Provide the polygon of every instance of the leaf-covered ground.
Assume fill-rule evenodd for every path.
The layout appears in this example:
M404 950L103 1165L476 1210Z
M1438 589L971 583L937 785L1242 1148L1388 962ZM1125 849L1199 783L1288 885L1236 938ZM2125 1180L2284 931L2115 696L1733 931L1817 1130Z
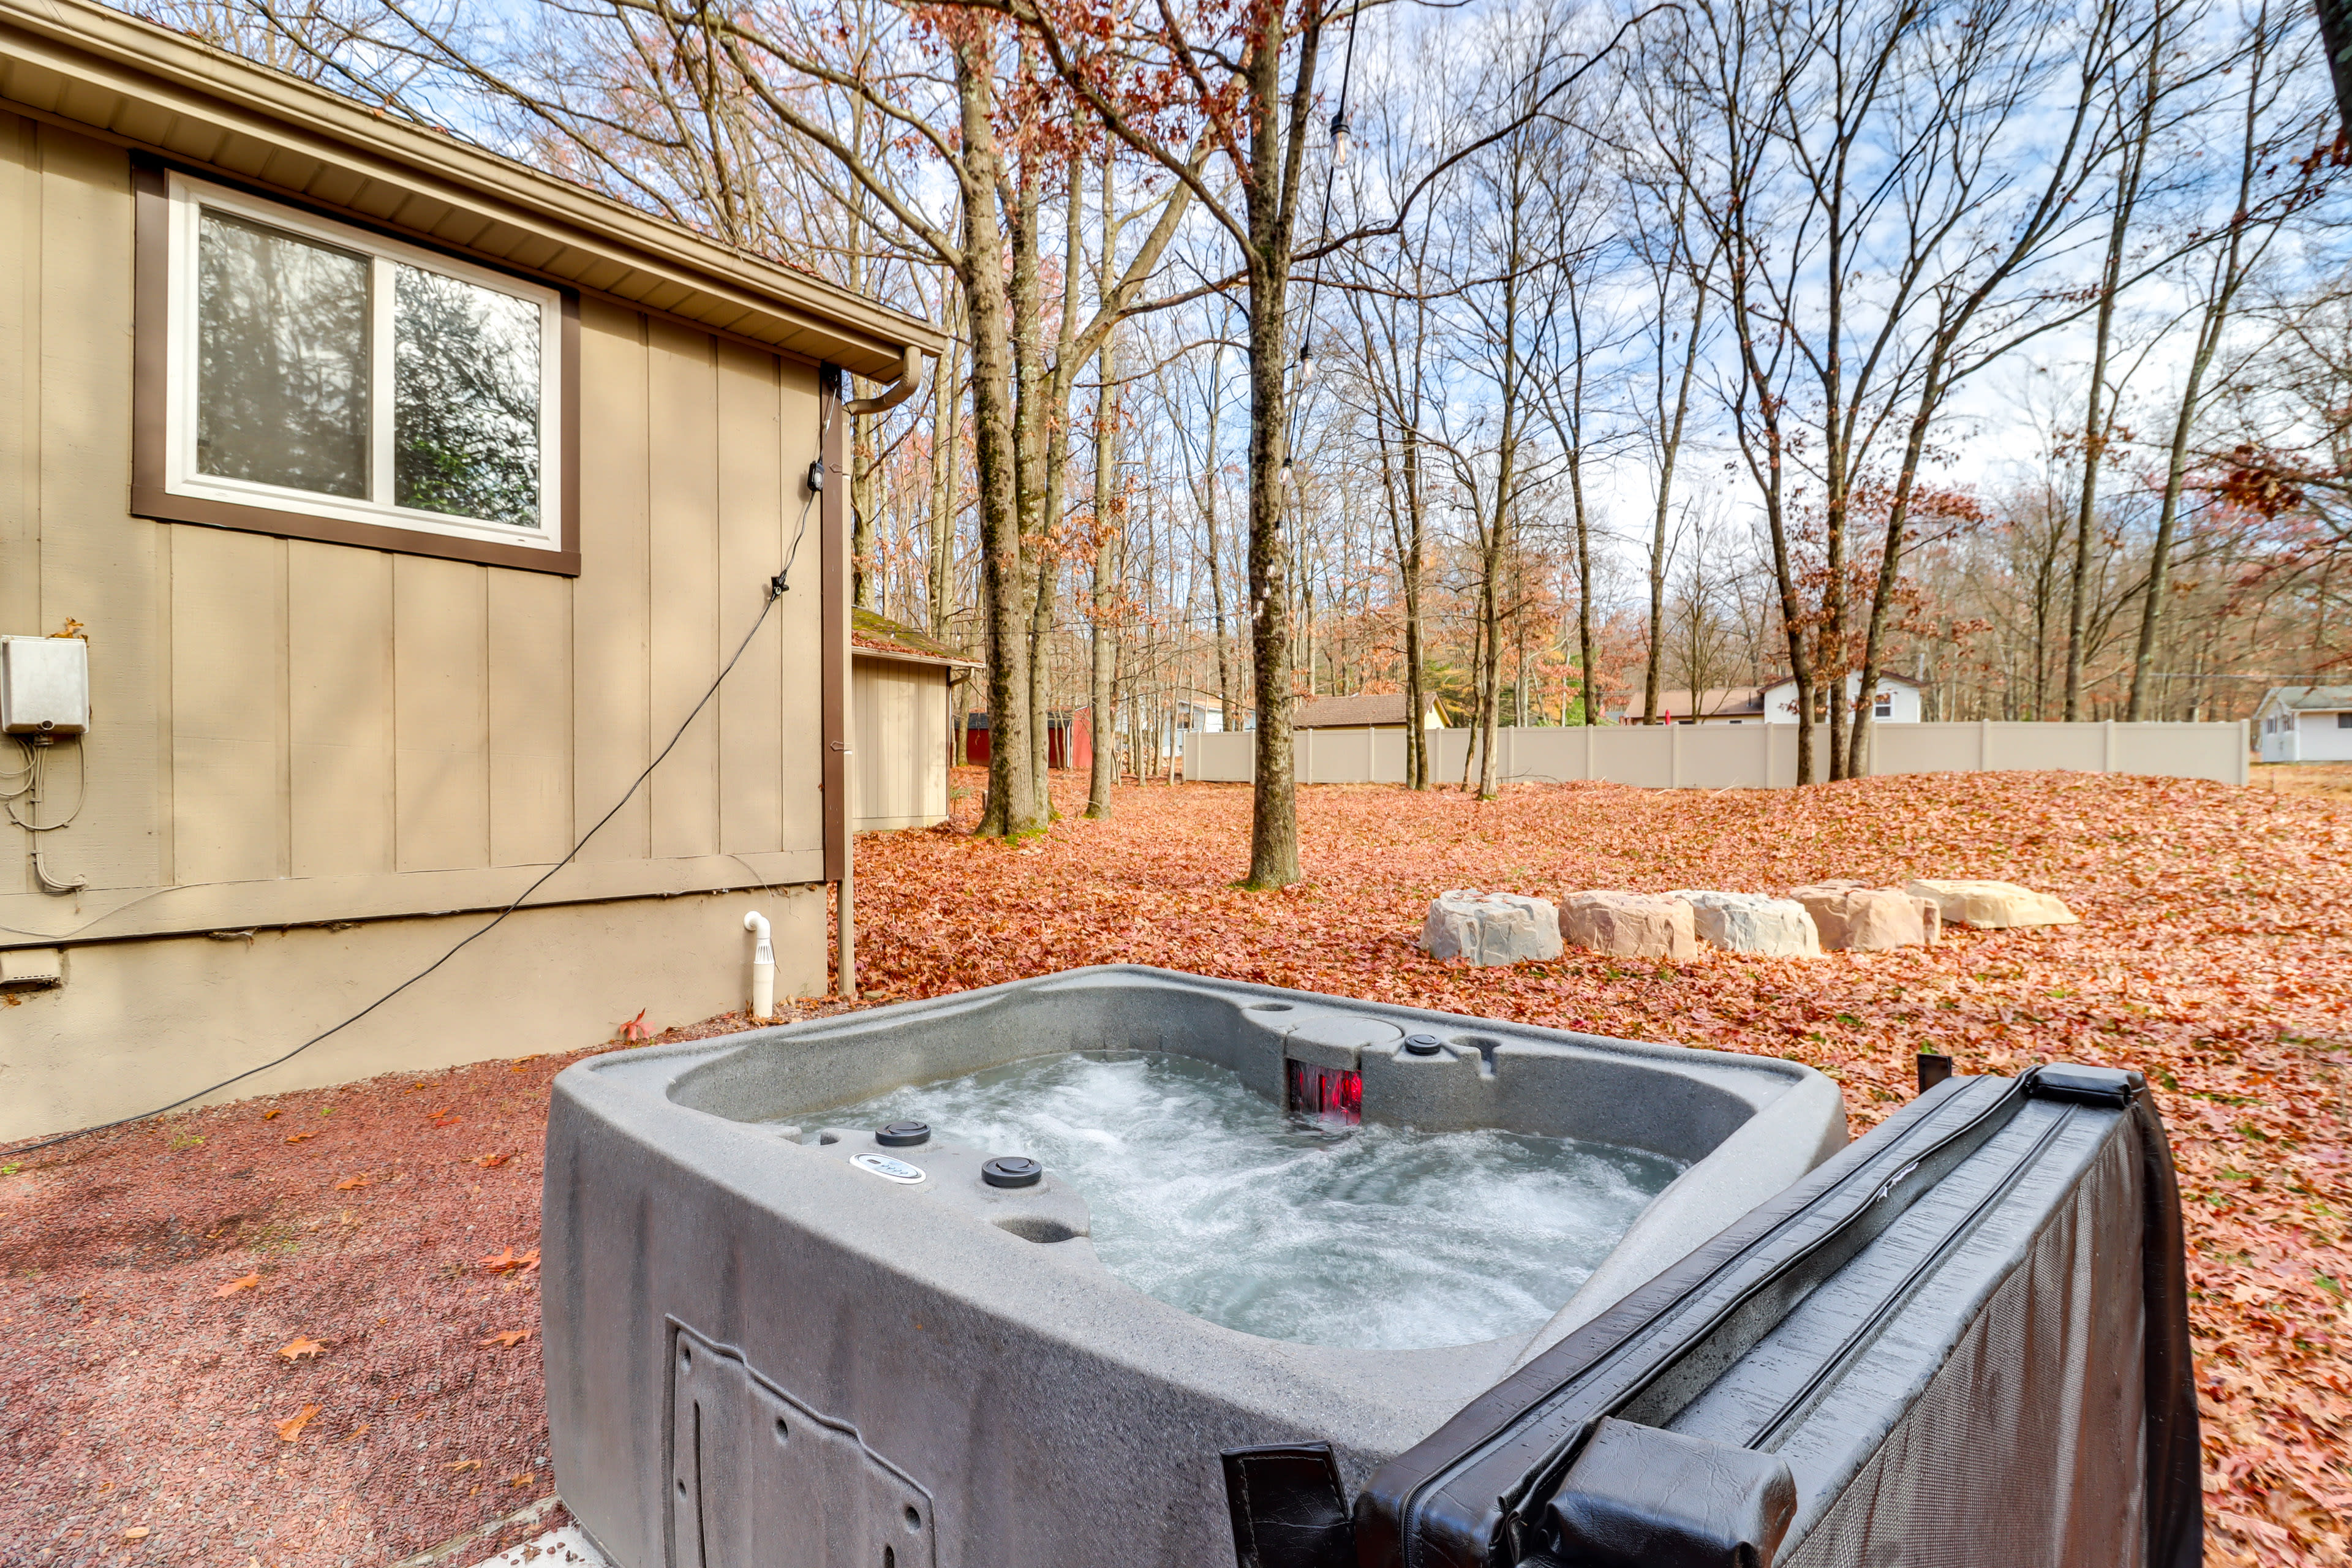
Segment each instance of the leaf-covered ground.
M1372 787L1309 789L1301 799L1306 883L1276 895L1243 892L1249 797L1240 786L1123 788L1109 823L1065 818L1045 839L1010 848L945 829L860 839L861 972L870 1001L934 994L1093 962L1135 962L1612 1034L1793 1057L1841 1080L1857 1133L1909 1096L1915 1051L1948 1051L1964 1070L2011 1071L2053 1058L2141 1068L2153 1079L2183 1173L2203 1405L2211 1561L2269 1564L2351 1563L2341 1521L2352 1512L2345 1271L2352 1262L2352 804L2341 796L2054 773L1880 779L1794 792L1644 792L1597 784L1511 790L1497 803ZM547 1489L533 1289L523 1259L536 1245L541 1116L557 1057L401 1078L209 1110L35 1156L0 1189L0 1563L383 1564L509 1513ZM1728 888L1769 891L1830 876L1997 876L2060 893L2084 919L2077 928L1949 934L1939 948L1793 961L1711 954L1683 967L1631 966L1586 954L1506 972L1436 964L1410 945L1426 900L1443 889ZM663 1037L740 1026L726 1017Z

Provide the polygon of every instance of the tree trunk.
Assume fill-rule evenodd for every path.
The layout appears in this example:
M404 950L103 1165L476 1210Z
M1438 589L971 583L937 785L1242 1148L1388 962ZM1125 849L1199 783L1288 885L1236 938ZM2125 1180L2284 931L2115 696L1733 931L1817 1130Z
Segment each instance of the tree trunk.
M2083 717L2083 684L2088 628L2089 597L2098 476L2114 418L2114 409L2102 410L2113 322L2130 229L2162 88L2162 64L2168 38L2164 27L2165 7L2160 4L2151 16L2146 72L2136 130L2119 173L2103 268L2083 437L2083 473L2074 527L2064 680L2064 720L2078 722Z
M1423 550L1423 517L1417 430L1405 429L1402 482L1406 505L1407 538L1401 573L1405 612L1405 683L1407 700L1407 787L1425 791L1430 784L1425 718L1423 630L1421 600L1421 577Z
M1643 722L1654 725L1658 717L1661 637L1667 546L1667 527L1673 479L1687 414L1692 379L1697 361L1697 341L1702 325L1706 291L1695 277L1693 308L1670 425L1664 434L1657 496L1654 509L1649 578L1651 633L1646 664Z
M981 833L1012 837L1045 827L1029 763L1027 646L1024 627L1013 376L1003 237L995 205L1000 156L992 119L994 65L985 33L954 46L953 58L965 158L960 171L965 237L960 271L972 344L973 424L981 524L990 741L989 788Z
M2212 291L2201 314L2199 334L2175 422L2158 529L2154 541L2125 720L2138 722L2144 716L2149 692L2150 672L2168 583L2169 562L2189 464L2189 447L2202 395L2204 377L2215 354L2237 292L2252 267L2242 256L2252 212L2252 187L2265 154L2260 142L2259 119L2268 58L2259 48L2248 65L2249 85L2245 102L2240 184Z
M1927 364L1920 395L1907 434L1902 466L1888 512L1887 527L1872 600L1853 714L1853 725L1842 777L1864 777L1874 710L1875 683L1879 674L1886 626L1899 577L1905 531L1927 437L1946 387L1943 380L1951 338L1939 335Z
M1087 816L1099 820L1110 816L1116 764L1101 732L1116 701L1117 610L1121 585L1125 501L1120 472L1121 447L1118 332L1106 333L1099 353L1095 427L1095 548L1093 566L1091 673L1088 710L1093 743ZM1103 279L1112 276L1116 231L1112 222L1111 172L1107 160L1103 174Z
M932 458L934 477L930 525L928 607L930 636L944 640L949 634L951 603L954 532L961 447L960 420L961 403L960 360L961 342L950 319L949 347L935 369Z
M1288 463L1288 400L1286 321L1297 180L1291 176L1303 162L1321 13L1311 8L1298 41L1297 110L1286 117L1280 80L1284 49L1259 47L1245 66L1250 158L1243 177L1247 222L1247 305L1251 399L1248 567L1252 608L1252 663L1257 707L1250 868L1244 885L1255 890L1283 887L1300 879L1291 714L1286 551L1281 530L1285 499L1282 475Z

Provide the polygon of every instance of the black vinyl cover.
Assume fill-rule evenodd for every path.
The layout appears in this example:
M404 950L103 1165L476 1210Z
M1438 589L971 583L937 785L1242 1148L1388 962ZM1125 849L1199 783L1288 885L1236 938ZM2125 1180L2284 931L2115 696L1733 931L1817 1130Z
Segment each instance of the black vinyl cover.
M1505 1379L1425 1440L1377 1471L1353 1507L1354 1560L1364 1568L1872 1568L2187 1567L2202 1562L2201 1494L2179 1199L2166 1135L2137 1074L2051 1066L2017 1079L1957 1078L1939 1084L1812 1174ZM1299 1556L1243 1554L1249 1565L1329 1562L1339 1488L1290 1460L1316 1503L1285 1505L1314 1545ZM1237 1546L1252 1538L1246 1502L1234 1491Z

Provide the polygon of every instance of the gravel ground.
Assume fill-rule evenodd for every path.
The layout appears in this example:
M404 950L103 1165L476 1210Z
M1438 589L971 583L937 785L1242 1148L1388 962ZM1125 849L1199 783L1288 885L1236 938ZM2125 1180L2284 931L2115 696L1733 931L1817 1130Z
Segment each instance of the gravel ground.
M551 1496L535 1269L548 1085L580 1052L383 1078L196 1110L38 1152L0 1178L0 1568L127 1563L248 1568L351 1568L399 1563ZM467 1543L467 1563L566 1522L561 1509ZM658 1043L744 1027L740 1014L656 1036Z

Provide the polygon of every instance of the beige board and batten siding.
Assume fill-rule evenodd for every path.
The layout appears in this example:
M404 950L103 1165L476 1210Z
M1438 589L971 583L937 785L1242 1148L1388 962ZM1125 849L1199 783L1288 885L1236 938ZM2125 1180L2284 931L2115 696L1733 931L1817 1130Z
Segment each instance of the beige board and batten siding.
M880 657L855 650L852 668L853 764L852 821L859 832L925 827L945 821L949 815L949 666Z
M88 880L71 899L37 890L23 830L0 826L0 947L55 941L67 951L64 985L8 993L0 1026L0 1137L120 1115L271 1054L394 983L424 954L512 898L622 795L752 626L803 511L803 474L818 451L816 366L591 294L580 304L581 576L572 577L131 516L133 200L127 149L30 116L0 111L0 632L27 635L81 621L91 644L92 724L78 748L88 776L80 816L40 843L51 875ZM643 1005L667 1023L741 1005L740 910L761 902L776 922L782 983L804 992L823 985L820 587L814 569L775 608L726 684L653 778L540 896L478 952L482 971L418 993L238 1093L594 1041ZM386 921L299 936L269 927Z

